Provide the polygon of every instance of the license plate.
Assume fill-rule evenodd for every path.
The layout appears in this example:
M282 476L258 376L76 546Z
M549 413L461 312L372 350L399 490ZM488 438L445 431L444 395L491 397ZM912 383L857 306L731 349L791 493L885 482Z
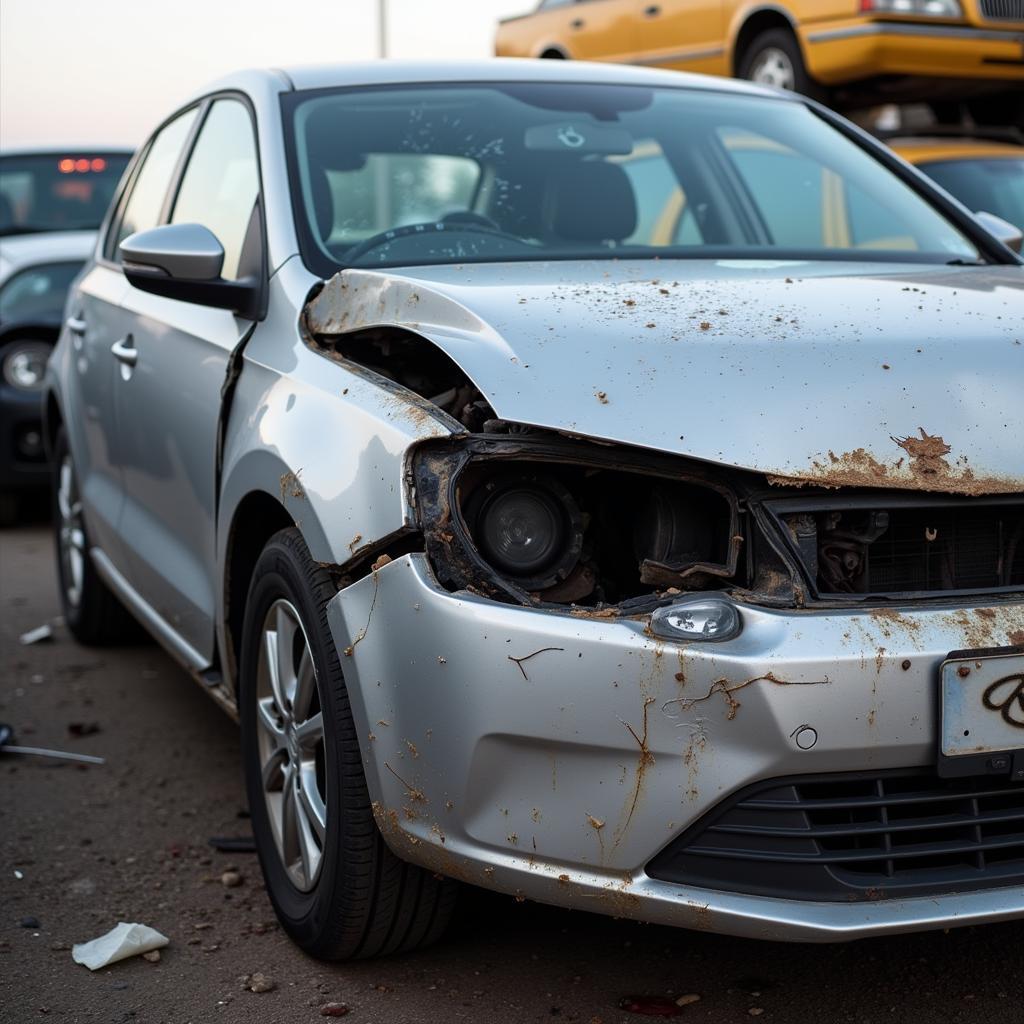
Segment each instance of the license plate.
M1017 653L973 655L969 652L959 652L942 663L940 684L941 708L940 759L952 767L951 762L970 759L979 772L1009 772L1014 764L1014 753L1018 762L1024 761L1024 654Z

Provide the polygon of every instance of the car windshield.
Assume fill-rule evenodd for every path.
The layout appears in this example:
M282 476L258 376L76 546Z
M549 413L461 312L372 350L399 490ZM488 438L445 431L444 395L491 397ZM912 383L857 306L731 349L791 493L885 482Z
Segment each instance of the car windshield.
M1000 217L1019 228L1024 228L1024 158L991 158L987 159L963 159L922 164L919 168L973 211L984 211Z
M895 260L929 262L975 262L980 253L961 231L897 176L803 104L789 100L689 89L566 83L494 83L297 92L283 97L298 227L307 264L324 277L345 266L384 266L529 260L702 257Z
M96 230L99 226L130 157L126 154L89 151L21 155L0 157L0 235L69 230Z

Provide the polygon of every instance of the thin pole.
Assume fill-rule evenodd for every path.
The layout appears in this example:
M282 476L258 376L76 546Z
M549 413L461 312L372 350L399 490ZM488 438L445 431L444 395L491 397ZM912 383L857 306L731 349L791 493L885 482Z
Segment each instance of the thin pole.
M388 36L387 13L387 0L378 0L379 54L380 58L385 59L388 55Z

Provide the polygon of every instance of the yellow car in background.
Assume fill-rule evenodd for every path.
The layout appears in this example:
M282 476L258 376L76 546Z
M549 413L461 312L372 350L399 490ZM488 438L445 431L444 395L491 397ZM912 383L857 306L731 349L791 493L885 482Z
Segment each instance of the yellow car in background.
M760 225L776 245L794 249L913 250L914 239L893 232L892 212L870 202L860 189L806 153L753 130L732 128L721 131L721 140L742 180L758 184ZM1024 146L962 138L888 140L892 149L909 162L915 164L973 212L994 215L1007 224L986 223L986 227L1015 250L1020 252L1020 231L1011 231L1024 225ZM661 246L705 245L702 209L691 203L655 143L643 143L626 156L608 158L625 170L637 200L637 225L631 243Z
M770 3L759 0L543 0L533 13L500 22L496 42L497 55L616 61L743 78L812 95L849 107L887 101L968 102L977 124L1021 123L1024 109L1024 0L780 0Z
M1024 146L995 140L961 137L923 136L887 139L887 144L904 159L913 164L970 209L990 213L1024 230Z

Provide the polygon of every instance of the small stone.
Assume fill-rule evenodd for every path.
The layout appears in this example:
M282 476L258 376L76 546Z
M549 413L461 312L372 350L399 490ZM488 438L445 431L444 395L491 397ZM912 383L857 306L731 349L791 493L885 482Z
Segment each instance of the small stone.
M752 1007L748 1009L748 1015L753 1017L757 1017L763 1015L765 1011L760 1007Z
M159 950L152 950L142 954L144 959L151 963L158 963L161 959L161 954Z
M239 887L242 883L242 875L236 871L227 870L222 874L220 880L223 885L228 888Z
M324 1017L342 1017L347 1015L350 1011L348 1006L342 1003L334 1002L329 1002L321 1007L320 1011L320 1015Z
M33 916L25 916L20 919L20 927L28 929L37 929L41 928L41 924L37 918Z
M679 997L675 1000L677 1006L681 1007L693 1004L698 1002L701 1000L701 996L697 994L686 994Z
M259 994L266 993L274 990L276 986L272 979L259 972L255 972L246 979L246 986L251 992Z

